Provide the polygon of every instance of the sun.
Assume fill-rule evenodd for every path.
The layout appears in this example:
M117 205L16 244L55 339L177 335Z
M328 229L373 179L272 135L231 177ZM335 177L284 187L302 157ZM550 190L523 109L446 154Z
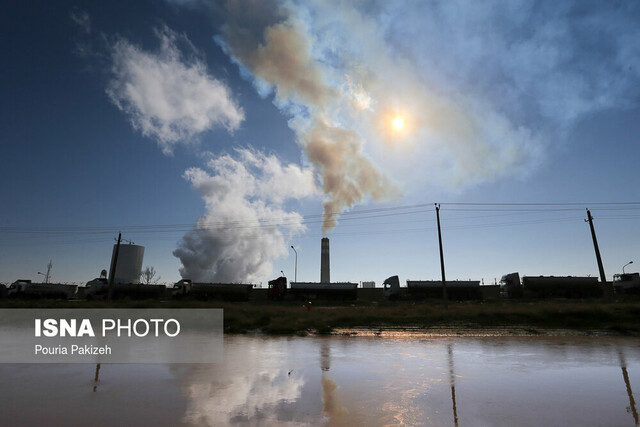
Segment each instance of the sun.
M397 116L393 118L392 122L392 126L394 130L401 130L404 128L405 122L404 118L400 116Z

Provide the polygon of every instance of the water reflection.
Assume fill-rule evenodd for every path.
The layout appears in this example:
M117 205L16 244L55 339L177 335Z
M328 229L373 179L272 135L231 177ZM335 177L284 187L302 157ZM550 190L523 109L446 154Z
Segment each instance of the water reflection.
M323 374L321 379L322 387L323 415L329 419L335 421L349 413L346 407L342 406L337 395L338 386L334 380Z
M457 427L458 425L458 420L456 403L455 390L455 379L453 359L453 347L451 343L447 344L447 349L449 365L449 371L452 401L453 409L454 425Z
M225 344L223 364L198 365L176 365L172 370L181 380L182 390L188 401L187 410L183 421L190 424L208 425L221 424L284 424L295 421L289 418L293 412L293 405L300 397L305 381L303 376L298 374L296 369L288 369L286 349L277 342L259 339L243 339L229 342Z
M94 381L93 392L96 392L99 379L100 366L101 366L99 362L97 365L96 363L96 368L95 372Z
M320 349L320 365L322 373L321 380L323 408L323 416L327 418L331 422L335 423L350 412L345 407L340 404L337 389L339 388L336 382L327 375L331 367L331 342L329 339L321 340Z
M0 365L0 413L8 424L31 425L55 422L67 425L84 425L88 419L104 425L371 425L619 425L640 424L632 389L637 385L640 363L640 341L636 339L463 338L397 339L338 337L274 338L251 336L225 337L224 362L207 365ZM33 402L38 402L39 411L33 411Z
M617 409L623 395L635 421L637 416L629 373L640 364L640 352L637 340L617 341L602 339L464 339L394 340L346 338L263 339L233 337L232 341L241 349L242 357L233 350L228 354L234 361L225 360L226 375L213 382L215 391L207 387L194 394L194 378L184 379L190 386L189 414L183 421L192 424L218 422L225 424L310 424L327 423L331 425L469 425L558 424L605 425L628 423L628 411ZM263 357L239 376L231 375L242 360L256 359L259 354ZM615 374L610 370L622 367L627 393L620 395ZM617 367L616 347L621 344L626 356ZM465 401L465 414L459 414L459 401ZM459 378L464 378L464 388L459 390ZM287 388L289 377L298 382ZM228 393L237 397L230 403Z
M329 371L331 363L330 356L331 358L331 352L330 341L325 339L321 341L320 350L320 365L322 371Z
M622 350L618 348L618 354L623 377L625 384L627 393L629 400L630 406L626 409L632 413L636 426L640 425L639 424L639 420L638 413L636 409L632 390L627 370L626 361Z

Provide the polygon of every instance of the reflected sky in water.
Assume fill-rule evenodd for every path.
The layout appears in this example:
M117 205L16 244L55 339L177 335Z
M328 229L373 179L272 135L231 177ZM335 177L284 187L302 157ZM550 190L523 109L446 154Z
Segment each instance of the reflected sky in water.
M318 425L544 425L638 425L638 411L633 393L640 389L640 340L613 338L447 338L305 337L226 336L224 362L210 365L101 365L98 383L94 381L96 365L0 365L0 412L5 423L16 424L119 425Z

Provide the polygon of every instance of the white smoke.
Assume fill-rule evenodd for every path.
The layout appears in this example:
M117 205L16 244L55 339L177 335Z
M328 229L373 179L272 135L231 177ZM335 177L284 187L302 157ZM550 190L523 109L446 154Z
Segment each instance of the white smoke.
M195 281L220 282L244 282L255 283L272 274L271 260L287 255L287 242L292 236L305 230L300 213L286 211L284 204L289 199L299 199L317 194L312 171L290 164L285 166L273 155L268 156L260 152L246 149L237 149L234 156L227 154L213 157L208 163L209 172L199 168L189 168L184 176L202 196L206 205L206 214L199 218L194 228L183 237L173 254L181 260L181 276Z
M200 59L197 51L186 36L178 34L166 27L155 31L161 47L156 53L147 52L123 39L119 39L112 47L112 78L107 88L107 93L114 104L128 115L132 126L145 136L154 138L165 154L171 154L176 144L191 142L196 136L205 131L220 127L230 131L236 130L244 119L244 112L232 98L231 92L224 83L208 74L205 63Z

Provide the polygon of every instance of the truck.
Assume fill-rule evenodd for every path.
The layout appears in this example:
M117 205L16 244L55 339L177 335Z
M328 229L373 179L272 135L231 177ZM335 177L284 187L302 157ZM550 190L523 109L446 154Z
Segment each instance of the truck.
M541 298L555 297L566 298L591 298L603 296L603 287L597 277L563 276L523 276L521 283L519 273L509 273L501 278L500 284L501 288L501 295L508 298L526 297Z
M254 285L250 284L222 283L203 283L193 282L188 279L182 279L174 284L171 292L172 298L182 298L191 297L199 299L219 299L233 301L248 301Z
M357 299L357 283L345 282L324 283L320 282L291 282L287 288L287 278L282 276L269 282L268 297L271 299L282 300L288 295L296 299L307 300L318 299L341 300L353 300Z
M503 275L499 283L500 289L500 296L504 298L518 298L523 296L523 290L522 285L520 280L520 276L518 272Z
M308 300L317 299L342 300L353 300L357 299L357 289L358 283L346 282L323 283L321 282L291 282L289 291L295 298Z
M443 298L443 290L442 281L434 280L420 280L422 281L406 280L407 286L401 288L398 276L392 276L383 281L383 295L390 300L406 299L411 300L420 300L430 298ZM482 294L479 281L467 280L469 281L446 281L447 298L453 300L478 300L482 299Z
M36 298L55 298L70 299L75 297L77 293L77 285L73 285L53 283L34 283L30 280L20 279L11 284L7 290L7 296L11 298L21 297Z
M640 273L636 272L637 273L632 273L614 274L613 278L613 282L614 290L616 294L640 294Z
M136 283L115 283L111 285L112 299L126 298L135 299L159 299L165 296L166 285L148 285ZM108 280L101 276L86 283L84 295L87 300L98 299L104 299L108 298L110 285Z

